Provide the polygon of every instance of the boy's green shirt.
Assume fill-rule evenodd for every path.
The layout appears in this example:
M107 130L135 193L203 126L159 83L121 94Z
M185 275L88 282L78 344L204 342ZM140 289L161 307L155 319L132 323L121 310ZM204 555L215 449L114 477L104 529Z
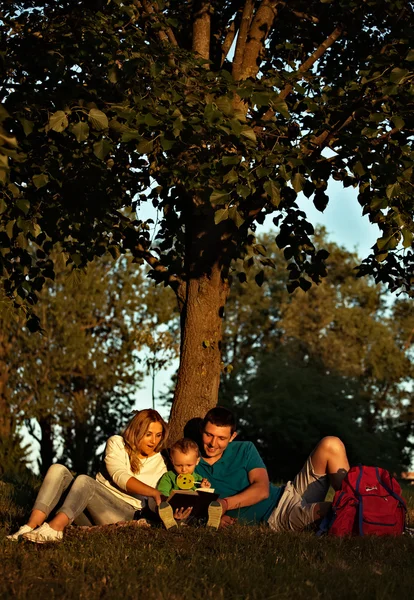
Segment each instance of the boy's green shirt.
M157 485L158 490L163 496L169 497L172 491L180 489L176 482L178 474L173 471L169 471L162 476ZM203 478L202 476L194 472L193 475L195 482L201 482ZM193 486L191 489L193 491L200 488Z

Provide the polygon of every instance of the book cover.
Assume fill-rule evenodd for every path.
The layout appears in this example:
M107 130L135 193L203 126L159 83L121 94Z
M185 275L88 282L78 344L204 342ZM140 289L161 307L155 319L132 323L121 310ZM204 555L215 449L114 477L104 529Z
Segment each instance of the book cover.
M188 490L173 490L171 494L167 500L175 512L175 509L192 507L191 517L200 518L208 517L208 507L211 502L218 499L219 495L213 491L208 491L198 490L194 491Z

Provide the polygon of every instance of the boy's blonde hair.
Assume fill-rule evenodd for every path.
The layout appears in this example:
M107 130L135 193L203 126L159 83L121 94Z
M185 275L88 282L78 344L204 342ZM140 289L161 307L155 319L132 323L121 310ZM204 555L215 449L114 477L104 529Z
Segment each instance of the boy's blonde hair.
M196 442L189 438L181 438L172 445L169 450L169 454L170 458L171 458L174 451L177 450L184 454L188 454L191 450L195 452L198 459L200 456L200 452L199 447Z
M140 443L148 430L151 423L157 422L161 423L163 436L160 441L154 449L155 452L160 452L165 446L168 436L168 425L156 410L152 409L145 409L137 412L129 422L122 434L126 451L129 457L131 469L133 473L140 473L141 461L138 455Z

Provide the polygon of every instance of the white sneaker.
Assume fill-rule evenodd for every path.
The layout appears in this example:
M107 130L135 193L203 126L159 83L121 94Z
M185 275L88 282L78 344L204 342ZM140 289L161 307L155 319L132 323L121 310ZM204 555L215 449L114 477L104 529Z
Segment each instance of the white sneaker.
M63 531L57 531L51 528L48 523L44 523L43 525L29 533L24 534L23 539L36 543L42 544L52 542L58 542L62 541L63 537Z
M173 510L168 502L164 501L158 507L159 511L159 515L164 525L167 530L177 527L177 523L173 515Z
M6 540L7 539L11 541L18 541L21 536L34 530L26 524L25 525L21 526L17 532L13 534L6 536Z
M220 525L222 514L222 505L216 501L212 501L208 508L208 521L206 526L217 530Z

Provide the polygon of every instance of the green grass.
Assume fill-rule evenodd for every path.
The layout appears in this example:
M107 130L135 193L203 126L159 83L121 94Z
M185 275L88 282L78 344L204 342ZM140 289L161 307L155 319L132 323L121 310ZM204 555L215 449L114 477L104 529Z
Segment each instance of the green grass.
M22 520L24 511L13 499L13 488L0 486L0 597L22 599L88 599L115 598L157 600L213 599L217 600L314 599L350 599L356 597L379 600L394 598L401 600L412 597L414 585L413 561L414 551L414 538L407 536L396 538L361 538L347 539L319 538L310 533L294 534L272 532L266 527L235 527L214 533L203 528L180 528L178 532L167 532L161 529L142 529L134 526L112 527L84 532L81 528L70 527L63 544L39 546L27 543L11 543L4 539L10 528ZM414 517L414 490L405 493L411 512Z

